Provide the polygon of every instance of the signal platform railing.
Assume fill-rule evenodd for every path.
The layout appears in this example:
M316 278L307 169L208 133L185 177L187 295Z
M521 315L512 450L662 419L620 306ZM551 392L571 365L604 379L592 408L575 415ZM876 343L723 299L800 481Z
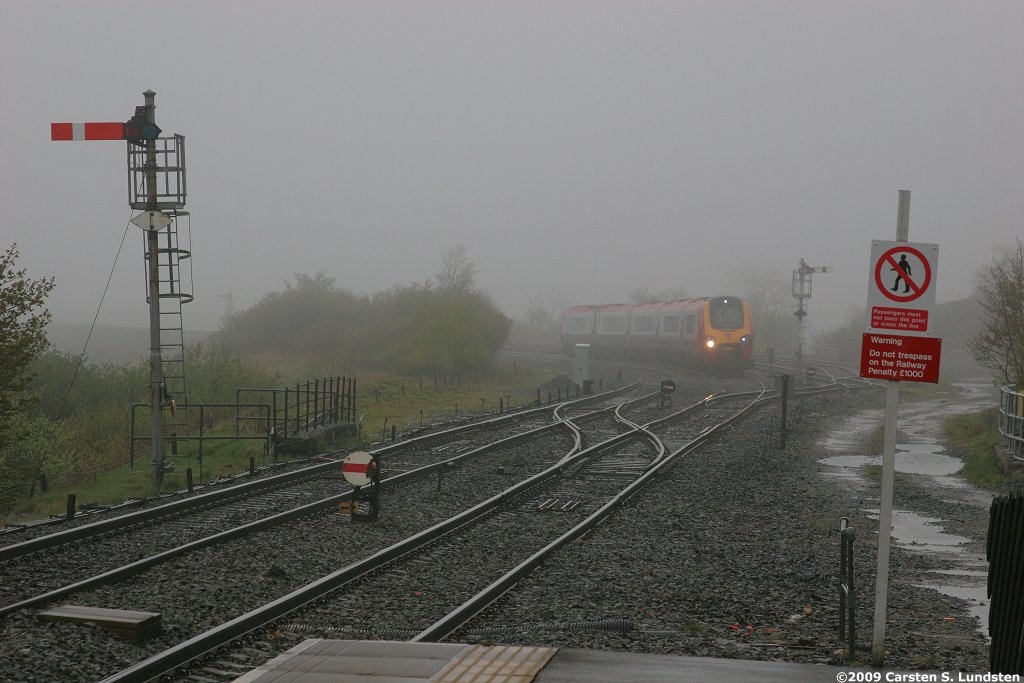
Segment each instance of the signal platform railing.
M1015 461L1024 462L1024 390L1016 389L1009 384L1000 388L999 430L1002 436L1003 445L1007 452Z

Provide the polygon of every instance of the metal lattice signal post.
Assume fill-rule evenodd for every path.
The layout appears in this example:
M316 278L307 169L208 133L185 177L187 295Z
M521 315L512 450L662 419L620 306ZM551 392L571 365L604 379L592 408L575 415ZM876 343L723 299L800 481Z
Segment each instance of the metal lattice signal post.
M795 359L803 360L806 333L805 320L807 313L804 306L804 300L812 297L812 274L816 272L824 273L833 271L835 267L829 266L811 267L806 264L802 257L799 262L799 267L793 271L793 283L792 292L793 298L798 299L798 309L793 313L797 318Z
M149 303L150 323L150 388L151 424L151 450L154 492L159 492L162 488L164 465L162 414L165 390L162 372L160 321L158 230L152 228L152 223L150 228L146 229ZM146 212L157 212L157 198L155 141L151 139L144 142L146 158ZM155 126L155 92L148 90L143 93L145 100L144 119L146 124Z
M174 409L164 378L161 335L161 297L172 297L180 303L191 301L191 294L181 289L178 259L189 257L188 252L178 248L175 218L185 214L184 137L176 135L171 138L160 138L161 129L155 123L155 92L148 90L143 93L145 105L136 107L135 113L127 122L51 123L51 139L56 141L73 140L126 140L128 147L129 186L130 207L146 211L131 220L146 232L147 285L150 320L150 368L151 452L153 484L156 493L161 489L165 469L163 441L163 410L166 405ZM168 271L165 292L161 287L160 269L162 264ZM159 246L159 236L166 235L168 246L162 250ZM166 262L160 264L162 253Z

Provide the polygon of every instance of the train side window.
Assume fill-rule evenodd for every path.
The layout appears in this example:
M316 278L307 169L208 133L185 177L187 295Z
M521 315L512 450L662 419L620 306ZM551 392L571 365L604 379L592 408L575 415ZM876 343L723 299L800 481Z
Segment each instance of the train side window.
M602 333L622 333L625 329L625 319L621 317L616 317L614 318L602 318L600 322L600 328Z
M685 333L688 335L692 335L695 331L695 316L692 314L688 314L686 318L686 324Z
M680 317L677 315L673 315L667 316L663 319L662 332L670 334L678 333L680 328Z

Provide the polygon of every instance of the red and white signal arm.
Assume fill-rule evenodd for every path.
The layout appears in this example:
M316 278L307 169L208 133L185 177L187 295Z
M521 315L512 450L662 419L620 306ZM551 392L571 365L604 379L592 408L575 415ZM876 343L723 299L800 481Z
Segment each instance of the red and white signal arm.
M353 486L365 486L371 483L373 472L372 468L376 466L376 462L371 454L361 451L355 451L347 456L344 460L342 466L342 472L345 479Z
M875 240L872 244L868 283L868 331L886 332L912 336L930 336L935 333L930 321L934 310L938 260L938 245L934 244L882 241Z
M121 122L88 122L86 123L51 123L51 140L56 141L114 140L125 140L125 124Z

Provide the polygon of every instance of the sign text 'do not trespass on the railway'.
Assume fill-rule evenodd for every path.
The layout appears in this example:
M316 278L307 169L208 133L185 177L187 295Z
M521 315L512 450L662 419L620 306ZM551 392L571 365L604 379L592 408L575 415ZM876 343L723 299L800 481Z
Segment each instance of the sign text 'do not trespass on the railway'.
M941 340L936 338L869 333L863 334L860 374L863 378L893 381L938 382L941 350Z

